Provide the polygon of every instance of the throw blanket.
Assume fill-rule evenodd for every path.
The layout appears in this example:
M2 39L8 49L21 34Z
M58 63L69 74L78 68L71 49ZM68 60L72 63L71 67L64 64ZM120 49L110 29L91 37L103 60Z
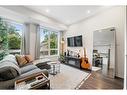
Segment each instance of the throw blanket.
M0 69L2 69L4 67L11 67L15 69L20 75L21 73L20 68L12 61L7 59L3 59L5 60L0 61Z

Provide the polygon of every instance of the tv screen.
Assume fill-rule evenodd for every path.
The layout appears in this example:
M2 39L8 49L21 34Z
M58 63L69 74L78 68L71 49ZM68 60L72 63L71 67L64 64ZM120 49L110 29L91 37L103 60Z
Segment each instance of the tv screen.
M71 37L67 38L67 43L69 47L81 47L82 45L82 36L74 36L76 37Z
M68 46L73 47L74 45L74 37L69 37L71 38L67 38Z
M82 46L82 36L78 36L74 37L75 46L78 46L76 47L81 46Z

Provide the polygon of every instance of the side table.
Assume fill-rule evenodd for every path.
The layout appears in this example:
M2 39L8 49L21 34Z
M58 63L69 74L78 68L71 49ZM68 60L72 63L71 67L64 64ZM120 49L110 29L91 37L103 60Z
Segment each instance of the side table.
M49 72L50 74L55 75L58 73L60 73L60 62L58 61L51 61L53 62L48 62L48 63L51 67L50 71Z

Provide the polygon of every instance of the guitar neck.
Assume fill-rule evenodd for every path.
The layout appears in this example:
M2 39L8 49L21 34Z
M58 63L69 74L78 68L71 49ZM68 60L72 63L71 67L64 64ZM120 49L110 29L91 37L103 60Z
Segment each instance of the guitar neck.
M84 47L84 58L86 58L86 49Z

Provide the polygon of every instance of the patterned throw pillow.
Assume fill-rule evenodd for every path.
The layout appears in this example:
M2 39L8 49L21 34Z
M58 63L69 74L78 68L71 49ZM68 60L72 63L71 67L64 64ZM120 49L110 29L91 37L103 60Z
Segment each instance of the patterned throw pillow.
M19 65L21 67L28 63L25 57L25 56L20 55L16 55L16 58Z
M33 59L31 55L25 55L25 57L28 63L33 62Z

